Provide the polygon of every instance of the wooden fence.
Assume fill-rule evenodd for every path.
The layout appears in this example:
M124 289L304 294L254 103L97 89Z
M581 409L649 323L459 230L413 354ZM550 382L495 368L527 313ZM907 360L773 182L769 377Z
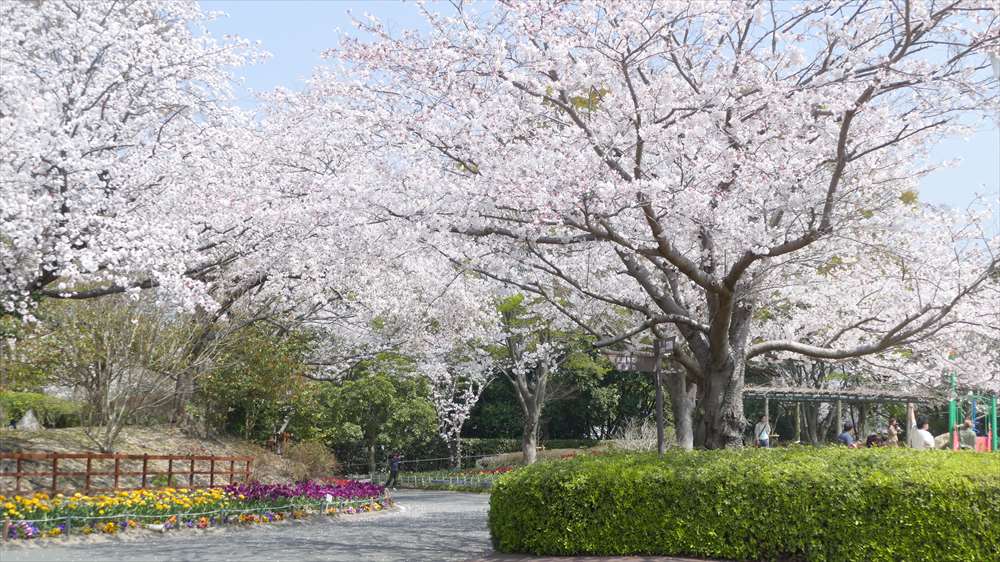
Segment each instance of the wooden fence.
M0 452L0 493L45 490L55 493L63 491L81 491L85 493L154 487L172 486L194 488L225 486L239 481L250 482L253 457L235 456L172 455L77 453L42 453ZM22 490L22 482L30 485ZM102 471L100 464L106 465Z

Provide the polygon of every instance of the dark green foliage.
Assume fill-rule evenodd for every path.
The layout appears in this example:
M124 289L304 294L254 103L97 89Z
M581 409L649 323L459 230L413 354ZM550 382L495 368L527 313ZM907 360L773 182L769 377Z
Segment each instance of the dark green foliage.
M651 376L647 374L615 371L610 371L600 376L590 376L584 371L566 369L554 375L552 383L559 387L561 396L547 404L542 415L541 440L561 439L614 438L631 422L649 419L653 413L655 390ZM523 426L523 416L511 383L505 378L499 377L486 390L472 411L463 429L462 437L506 437L520 439Z
M360 471L358 459L349 452L357 442L362 442L367 471L379 470L391 452L399 452L405 456L430 449L437 435L436 415L429 399L430 390L427 381L419 377L403 376L412 367L406 358L386 356L360 366L341 384L328 384L324 389L321 400L326 411L326 440L334 448L346 471Z
M542 435L550 440L557 438L578 439L590 438L615 439L628 424L650 419L654 412L655 402L655 386L651 375L647 374L612 370L598 377L573 377L569 385L572 390L567 398L555 401L547 407L547 411L543 417ZM668 403L666 409L669 421L670 408Z
M74 401L66 400L43 394L30 392L0 392L0 410L4 415L4 419L0 420L5 427L11 420L18 421L29 410L33 410L39 421L46 427L69 427L79 424L80 404Z
M513 386L507 378L500 376L488 386L472 410L463 428L462 437L479 438L487 437L504 438L516 438L519 442L523 428L523 414L517 400Z
M817 449L669 452L662 461L653 455L620 455L541 463L503 476L495 483L488 520L495 547L500 551L555 555L678 555L738 560L883 561L1000 561L1000 455L941 451Z
M309 344L308 338L301 334L278 336L263 327L253 326L231 337L223 346L218 367L199 380L199 392L210 425L223 432L238 435L245 439L266 442L282 425L287 415L290 421L286 429L300 439L312 437L314 421L312 413L319 409L314 400L315 388L302 375L309 369L304 360Z

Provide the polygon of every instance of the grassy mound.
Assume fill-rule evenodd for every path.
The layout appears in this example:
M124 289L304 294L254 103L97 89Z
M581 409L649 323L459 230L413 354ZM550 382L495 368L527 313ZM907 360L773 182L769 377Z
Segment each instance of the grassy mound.
M253 443L229 436L201 438L187 434L175 427L167 425L130 426L123 429L117 442L115 452L126 454L177 455L253 456L253 479L266 483L294 481L306 470L303 465L286 457L281 457ZM35 431L20 431L0 430L0 451L11 452L96 452L97 448L80 427ZM108 477L98 477L93 480L94 487L111 487L111 482ZM64 461L63 470L83 470L81 462ZM152 470L166 470L166 461L152 461L148 464ZM13 479L7 478L0 481L0 495L8 485L13 486ZM36 484L39 489L47 488L48 479L40 478Z
M488 522L495 547L500 551L555 555L682 555L739 560L895 561L1000 560L1000 454L890 449L860 450L812 449L672 452L662 460L653 455L628 455L593 457L543 463L505 475L494 485Z

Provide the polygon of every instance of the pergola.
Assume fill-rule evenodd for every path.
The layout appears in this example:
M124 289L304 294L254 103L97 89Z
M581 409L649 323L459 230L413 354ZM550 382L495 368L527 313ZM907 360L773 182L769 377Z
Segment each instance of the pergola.
M837 428L842 427L842 405L844 401L856 403L918 403L927 404L948 402L947 396L922 394L883 389L859 388L847 390L805 387L771 386L745 386L744 391L744 398L760 399L764 400L764 414L769 416L769 403L771 399L796 402L827 402L835 404L835 423ZM796 407L796 424L799 425L799 411Z

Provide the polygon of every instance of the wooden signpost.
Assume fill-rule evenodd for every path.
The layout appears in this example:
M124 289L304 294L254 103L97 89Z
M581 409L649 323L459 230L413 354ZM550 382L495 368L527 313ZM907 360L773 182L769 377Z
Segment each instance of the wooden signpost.
M656 392L656 409L657 445L658 453L662 456L665 451L665 437L663 406L663 394L661 373L662 369L662 355L672 352L674 347L674 338L655 340L652 351L603 351L604 355L611 361L617 371L621 371L653 374Z

